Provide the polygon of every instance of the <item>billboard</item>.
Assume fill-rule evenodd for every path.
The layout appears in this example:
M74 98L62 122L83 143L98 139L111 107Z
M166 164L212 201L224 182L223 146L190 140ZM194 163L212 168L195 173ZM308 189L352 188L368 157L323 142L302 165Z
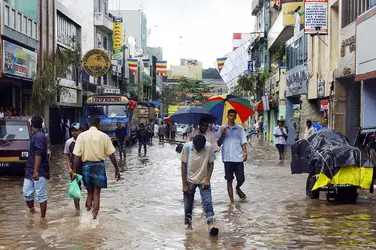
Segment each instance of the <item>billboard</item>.
M304 3L302 2L293 2L289 3L284 3L282 6L283 22L283 26L294 26L295 22L295 11L299 6L301 11L305 10L304 9ZM304 24L304 18L303 14L300 18L300 23L303 24Z
M123 53L122 49L123 41L123 20L121 17L117 17L114 19L113 26L113 52L112 59L115 60L122 60L123 58Z
M328 33L328 0L304 0L305 18L304 30L305 34L310 34L327 35Z
M14 44L4 40L3 43L3 73L21 77L25 78L32 79L36 72L37 62L37 53Z

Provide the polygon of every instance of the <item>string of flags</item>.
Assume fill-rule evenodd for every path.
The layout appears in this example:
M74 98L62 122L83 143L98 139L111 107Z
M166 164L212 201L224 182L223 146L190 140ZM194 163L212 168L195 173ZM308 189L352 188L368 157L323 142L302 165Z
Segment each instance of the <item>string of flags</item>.
M156 71L158 75L161 75L166 76L167 74L167 61L161 60L157 60L156 63Z
M221 58L217 58L217 62L218 70L220 73L222 69L227 58L228 57L225 57Z
M128 65L130 69L133 74L133 75L137 75L136 74L138 70L138 59L136 59L128 58L127 61Z
M187 59L187 64L190 65L197 65L198 62L196 61L198 60L190 59L188 61Z

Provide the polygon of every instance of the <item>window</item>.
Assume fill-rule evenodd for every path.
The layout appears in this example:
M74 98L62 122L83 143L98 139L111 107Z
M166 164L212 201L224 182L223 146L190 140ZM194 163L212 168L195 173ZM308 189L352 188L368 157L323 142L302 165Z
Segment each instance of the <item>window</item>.
M298 39L293 42L289 43L286 46L287 67L287 71L288 70L292 69L297 66L302 65L307 62L308 53L307 52L308 43L307 37L309 37L302 34Z
M16 11L13 9L11 9L9 21L9 27L13 28L13 29L15 28L16 16Z
M365 12L375 5L376 5L376 1L374 0L342 0L342 27L344 27L350 24L355 21L357 17Z
M30 19L28 19L27 28L27 35L31 37L32 35L32 22L34 22Z
M102 48L102 35L98 33L97 34L97 48Z
M108 48L108 38L105 36L103 36L103 48L107 50Z
M27 121L23 122L20 122L0 121L0 141L3 140L28 140L30 139L29 130L27 123Z
M9 20L10 8L9 6L5 6L4 13L4 24L8 26L9 26Z
M107 85L107 77L108 75L107 74L103 76L103 84L106 85Z
M35 39L37 39L37 23L35 22L33 22L32 37Z
M103 2L103 11L107 16L108 12L107 7L107 3L105 2Z
M17 14L16 29L20 32L22 32L22 14L20 13Z
M27 34L27 29L28 31L27 24L27 17L25 16L24 15L22 24L23 32L21 33Z

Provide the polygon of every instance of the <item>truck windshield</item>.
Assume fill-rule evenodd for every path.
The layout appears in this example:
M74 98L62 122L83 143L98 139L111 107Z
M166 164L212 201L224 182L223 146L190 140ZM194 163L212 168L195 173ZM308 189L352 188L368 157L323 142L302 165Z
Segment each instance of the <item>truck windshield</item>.
M108 108L108 116L111 117L125 117L127 116L125 106L123 105L109 105Z
M24 122L3 121L0 121L0 141L5 140L29 140L30 138L29 128L26 121Z
M88 116L92 116L105 115L105 107L103 106L87 106L85 110L85 115Z

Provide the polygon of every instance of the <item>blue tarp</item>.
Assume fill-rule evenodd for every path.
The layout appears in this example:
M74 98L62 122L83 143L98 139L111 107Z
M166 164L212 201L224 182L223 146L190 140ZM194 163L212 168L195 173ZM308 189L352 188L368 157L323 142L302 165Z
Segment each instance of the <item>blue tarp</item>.
M328 129L328 126L322 126L317 122L312 122L313 127L315 128L316 132L323 130Z

